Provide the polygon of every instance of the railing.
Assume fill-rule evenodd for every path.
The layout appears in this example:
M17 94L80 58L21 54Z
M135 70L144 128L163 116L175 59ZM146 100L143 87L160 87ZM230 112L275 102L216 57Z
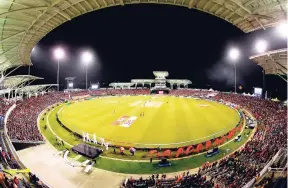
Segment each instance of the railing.
M12 141L10 142L17 143L32 144L42 144L46 142L44 141L34 141L24 140L10 139Z
M274 156L265 166L260 172L259 174L259 178L261 178L268 170L268 169L275 161L279 156L283 149L281 148ZM256 181L256 179L254 178L251 180L244 186L241 188L248 188L252 187L252 186Z

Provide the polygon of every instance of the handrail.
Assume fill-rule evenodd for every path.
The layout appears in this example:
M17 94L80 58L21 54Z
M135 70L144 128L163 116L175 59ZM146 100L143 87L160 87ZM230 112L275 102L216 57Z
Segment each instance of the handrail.
M260 172L259 174L259 178L261 178L268 170L268 169L275 161L279 156L282 151L282 148L279 149L279 150L265 166ZM247 183L247 184L242 187L243 188L248 188L252 187L252 185L256 182L256 178L254 178Z

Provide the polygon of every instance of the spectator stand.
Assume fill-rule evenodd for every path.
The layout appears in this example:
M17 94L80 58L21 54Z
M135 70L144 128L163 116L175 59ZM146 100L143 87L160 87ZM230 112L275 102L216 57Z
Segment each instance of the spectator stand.
M1 134L0 136L0 140L1 146L6 153L8 153L7 158L8 156L10 161L8 166L6 166L6 170L3 169L3 171L13 176L18 173L23 174L18 176L22 177L22 185L24 185L27 187L31 187L27 181L25 180L30 180L30 183L37 186L38 185L42 187L42 188L46 188L51 187L46 182L44 183L38 178L33 174L25 166L21 161L7 133L7 129L6 127L7 121L12 111L16 108L16 104L13 104L6 113L4 123L4 130ZM31 177L32 175L37 181L32 182Z

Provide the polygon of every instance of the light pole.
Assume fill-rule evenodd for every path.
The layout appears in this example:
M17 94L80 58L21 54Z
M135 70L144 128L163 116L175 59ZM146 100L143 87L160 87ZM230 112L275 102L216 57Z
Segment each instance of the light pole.
M87 51L83 51L85 52L82 52L81 57L81 61L84 63L86 71L86 89L88 89L88 80L87 76L88 72L88 65L92 62L94 58L92 52Z
M60 61L60 60L64 58L65 54L64 50L61 48L59 47L55 49L54 52L54 56L56 59L58 64L57 71L57 89L59 92L59 73L60 69L59 71L60 65L59 67Z
M234 77L235 75L234 80L235 81L234 86L235 87L234 90L235 94L237 90L237 76L236 61L238 60L240 53L240 52L237 48L233 48L231 49L230 49L229 53L229 57L232 61L234 65Z

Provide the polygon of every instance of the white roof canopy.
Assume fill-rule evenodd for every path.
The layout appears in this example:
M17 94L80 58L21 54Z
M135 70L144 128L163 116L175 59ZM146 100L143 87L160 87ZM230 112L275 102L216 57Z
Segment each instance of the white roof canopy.
M17 89L17 92L22 93L20 92L27 93L31 93L40 92L54 86L57 86L57 84L46 84L44 85L29 85L19 89Z
M249 57L249 58L257 64L261 66L265 71L265 75L266 74L287 75L287 47L286 49L282 49L271 51L269 51L265 53Z
M156 81L153 79L133 79L132 78L131 83L143 83L148 84L153 83Z
M44 79L42 78L30 75L15 75L17 76L13 76L5 77L3 81L2 85L4 89L15 89L23 87L27 82L31 82L38 79Z
M193 83L189 80L185 79L168 79L167 82L171 84L175 84L186 85L191 84Z

